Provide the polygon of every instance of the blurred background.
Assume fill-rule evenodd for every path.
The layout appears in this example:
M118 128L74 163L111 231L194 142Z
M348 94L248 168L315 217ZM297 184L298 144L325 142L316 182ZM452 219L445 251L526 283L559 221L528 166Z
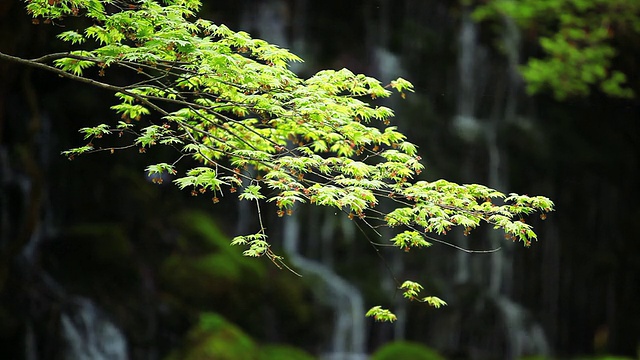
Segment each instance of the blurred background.
M540 55L537 30L521 30L507 18L475 23L470 15L474 7L458 0L324 0L208 1L199 15L290 49L307 61L293 67L304 78L321 69L347 68L387 81L400 75L415 84L415 93L381 102L396 111L395 123L418 146L427 168L422 178L485 184L505 192L549 196L558 209L544 220L531 219L540 239L528 249L504 239L503 234L484 229L468 237L454 231L442 240L471 250L500 250L489 253L467 253L437 242L429 249L405 253L389 248L373 248L368 240L384 243L392 235L388 231L380 238L332 210L299 206L292 217L278 218L270 206L263 207L272 245L303 278L279 269L266 259L243 259L240 248L228 246L232 236L256 230L255 210L228 196L215 206L206 195L194 197L165 181L163 185L153 184L143 170L168 154L159 149L82 156L70 162L59 152L83 144L78 128L119 120L109 107L117 102L111 93L14 64L0 61L0 353L3 359L347 359L493 359L640 356L640 238L637 227L640 216L640 100L613 98L594 89L588 95L559 101L550 92L529 96L517 68L533 55ZM68 48L54 37L65 25L33 25L21 1L3 1L0 5L0 51L29 59ZM640 32L622 31L614 40L618 52L613 65L625 72L635 93L640 93ZM412 279L425 285L425 295L439 296L450 304L441 309L405 302L393 279ZM373 304L391 308L400 318L393 324L375 323L363 315Z

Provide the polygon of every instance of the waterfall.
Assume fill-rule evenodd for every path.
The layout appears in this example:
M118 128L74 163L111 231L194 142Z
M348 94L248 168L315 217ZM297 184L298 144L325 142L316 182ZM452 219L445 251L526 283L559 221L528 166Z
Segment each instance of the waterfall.
M505 326L504 332L508 340L504 358L512 359L516 359L526 355L534 354L539 355L547 355L550 351L547 339L544 331L541 325L531 319L526 309L503 296L495 299L495 305L500 311L501 319Z
M453 126L459 137L469 145L470 150L463 164L462 176L465 181L482 182L484 177L477 175L472 165L479 147L483 146L486 156L487 186L500 190L507 188L506 165L507 155L499 137L501 129L516 121L519 95L523 87L517 71L520 43L519 32L512 19L503 18L504 28L501 40L503 44L507 65L506 70L494 64L487 48L478 42L477 25L472 21L468 7L461 16L458 40L458 87L456 113L453 119ZM485 298L475 304L491 305L499 318L501 331L506 345L501 356L510 359L532 354L541 355L549 354L549 346L543 329L522 306L510 300L512 264L515 244L503 240L500 233L492 232L484 235L492 249L502 248L489 256L477 255L461 252L457 253L455 281L459 284L471 283L485 288ZM476 316L486 310L476 309ZM486 75L491 73L491 84ZM458 242L466 240L460 235ZM494 352L498 349L484 349Z
M454 119L454 125L459 136L466 141L472 141L481 136L482 129L482 125L476 115L478 98L482 93L484 79L482 65L486 63L486 50L478 45L477 34L477 26L470 16L469 11L467 8L462 16L458 38L458 62L457 66L458 76L458 84L456 104L457 113Z
M496 85L496 94L485 138L489 157L488 168L488 186L500 190L508 188L505 172L507 156L498 139L498 134L500 127L506 124L515 122L517 116L518 94L522 87L522 82L518 71L520 47L520 33L513 20L507 17L502 18L505 28L501 36L508 65L506 73ZM502 292L508 294L511 290L511 286L514 243L504 241L499 233L493 232L490 239L492 248L502 247L502 251L493 253L491 257L491 272L490 291L495 294Z
M283 230L283 246L287 255L287 261L304 275L315 276L321 280L318 290L327 289L329 296L320 297L334 309L335 319L330 348L326 350L323 359L332 360L355 360L366 359L365 348L365 310L361 291L332 270L332 240L336 235L336 229L340 228L344 237L348 239L354 239L352 224L347 220L339 221L327 214L324 223L318 221L314 226L320 225L320 229L307 239L320 244L309 244L309 248L319 248L319 260L315 260L302 254L299 248L299 239L301 235L299 215L295 214L284 219ZM304 51L304 41L306 1L298 1L292 10L283 0L271 0L263 2L249 2L242 17L240 27L256 36L283 47L293 44L293 52ZM241 206L240 211L239 229L247 226L246 209ZM286 29L290 26L295 29L290 37ZM301 70L298 66L292 70ZM320 218L313 215L314 219Z
M64 359L72 360L81 359L104 360L124 360L128 359L126 338L119 328L111 322L101 309L88 299L80 297L72 298L70 309L61 313L61 331L63 340L65 344Z
M361 292L355 287L337 274L329 267L320 262L304 257L299 250L299 239L301 235L299 215L294 215L284 219L283 242L284 249L288 255L287 260L295 267L301 270L304 275L316 276L322 281L322 285L327 288L328 294L321 299L333 308L335 312L335 324L332 336L331 349L321 357L327 360L355 360L366 359L365 348L365 320L364 315L365 311Z
M31 79L29 71L22 78L22 93L27 105L23 115L19 119L23 121L28 136L25 140L17 141L15 147L23 147L15 159L10 159L12 142L7 146L0 144L0 186L8 196L0 196L0 243L8 253L4 254L14 266L12 276L22 282L14 297L25 299L24 328L24 345L23 352L25 360L33 360L43 358L72 359L123 360L128 358L126 340L121 331L88 299L70 297L61 284L42 268L40 261L43 243L57 234L54 218L56 209L51 200L47 180L56 152L53 119L40 109L39 96ZM59 319L59 328L52 328L54 318ZM22 162L19 167L12 166L12 161L18 159ZM61 304L66 310L59 310Z
M486 63L487 51L478 44L477 35L477 26L470 17L469 10L465 9L461 21L458 37L458 61L457 65L458 85L456 103L456 114L453 119L453 126L460 138L471 143L482 137L484 131L482 122L476 117L478 97L481 95L484 81L482 65ZM470 281L471 272L472 255L458 250L456 254L456 269L455 282L461 284ZM471 155L469 155L462 166L463 178L468 179L472 177ZM456 242L465 248L466 237L456 234Z

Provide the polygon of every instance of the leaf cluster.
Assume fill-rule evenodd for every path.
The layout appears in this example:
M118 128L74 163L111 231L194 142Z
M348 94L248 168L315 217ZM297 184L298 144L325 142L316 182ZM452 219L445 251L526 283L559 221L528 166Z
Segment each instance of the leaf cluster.
M527 83L527 91L532 94L548 90L552 91L556 99L563 100L569 97L588 95L594 85L599 87L602 92L610 96L628 98L635 96L633 90L629 88L627 76L621 71L613 68L613 61L618 52L614 46L616 36L640 35L640 2L623 0L552 0L548 1L528 0L494 0L478 6L473 14L476 20L494 20L504 16L515 20L520 27L539 35L539 44L545 56L532 58L520 69Z

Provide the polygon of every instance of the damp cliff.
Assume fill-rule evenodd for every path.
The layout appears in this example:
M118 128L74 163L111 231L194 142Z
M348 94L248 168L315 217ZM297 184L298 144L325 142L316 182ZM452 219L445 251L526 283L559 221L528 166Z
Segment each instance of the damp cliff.
M561 103L545 96L528 97L517 67L536 50L529 34L522 34L508 17L490 26L472 21L469 8L456 1L322 1L246 0L233 2L206 2L201 15L291 49L307 60L293 69L304 76L323 68L348 68L387 80L401 75L415 84L417 92L385 104L396 109L396 125L418 144L426 165L425 180L445 178L460 182L483 183L503 191L546 194L556 202L558 211L545 220L532 219L540 240L528 250L487 229L469 237L454 233L442 239L457 247L488 252L467 252L442 244L407 254L371 244L386 244L393 231L369 232L342 215L322 208L298 207L293 216L281 219L265 203L264 216L275 250L282 252L288 265L304 277L278 269L265 259L247 259L227 243L230 237L256 228L255 210L229 200L214 206L205 196L192 197L167 184L151 184L141 170L160 154L91 155L69 162L58 153L79 143L78 128L113 119L111 94L38 72L0 61L0 352L14 359L158 359L197 358L213 347L219 359L240 349L246 353L296 358L363 359L391 340L407 340L425 344L451 359L514 359L524 355L635 354L638 343L640 251L634 226L637 210L640 147L639 107L637 100L615 101L601 96ZM4 52L30 57L58 50L51 27L33 26L19 2L0 4L0 45ZM393 277L414 278L450 304L438 310L403 301ZM390 305L401 318L394 325L374 324L362 314L373 304Z

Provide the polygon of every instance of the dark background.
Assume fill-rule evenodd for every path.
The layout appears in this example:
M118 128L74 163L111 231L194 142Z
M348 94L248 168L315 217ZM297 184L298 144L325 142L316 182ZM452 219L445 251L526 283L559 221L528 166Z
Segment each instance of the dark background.
M506 36L465 18L467 10L455 1L244 1L207 3L200 15L291 49L307 61L294 69L304 77L324 68L347 68L386 80L402 75L417 87L406 100L392 99L383 104L395 108L397 125L419 146L427 167L423 178L487 184L502 191L549 196L557 208L545 221L532 219L540 240L527 250L487 230L468 238L454 232L446 240L471 249L503 248L494 254L466 254L441 244L406 255L383 249L381 260L361 232L321 210L302 208L289 221L301 224L301 254L324 264L362 292L365 309L378 303L400 310L401 320L393 325L365 323L366 353L394 339L406 339L429 345L448 357L487 359L546 353L560 357L602 354L637 356L640 340L640 244L638 240L639 197L640 103L636 100L612 99L594 91L589 97L558 102L546 94L527 96L509 58L496 45ZM59 152L83 144L78 128L118 120L109 107L116 102L110 93L15 64L0 61L0 352L12 359L62 359L70 341L64 330L64 314L77 314L87 300L123 332L130 359L158 359L189 346L185 336L204 312L221 314L258 342L290 344L317 356L335 351L337 312L326 286L314 276L299 278L272 265L267 259L243 259L240 249L225 245L239 231L250 229L256 216L229 196L215 206L207 196L192 197L169 184L153 185L142 170L156 160L176 155L167 150L92 154L69 161ZM28 59L68 48L54 37L63 26L33 25L18 0L0 3L0 50ZM450 305L438 310L403 302L390 280L392 276L415 279ZM274 248L280 249L284 222L267 206L265 210ZM522 60L537 51L535 35L523 34L514 50ZM637 59L638 43L627 42L618 55L620 59ZM637 65L625 69L635 91L640 93L640 76Z

